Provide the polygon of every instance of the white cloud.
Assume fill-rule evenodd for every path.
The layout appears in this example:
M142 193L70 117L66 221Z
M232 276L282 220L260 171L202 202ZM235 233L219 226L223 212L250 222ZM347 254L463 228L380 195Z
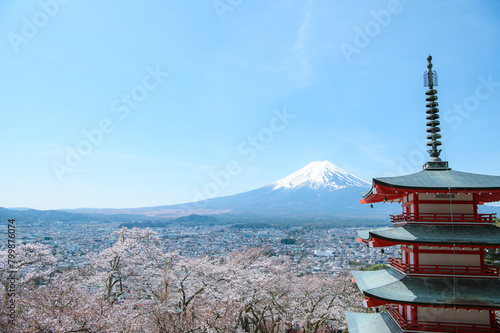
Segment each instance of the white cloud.
M304 77L308 77L310 74L310 63L308 49L308 40L310 32L311 20L312 5L314 0L307 0L306 6L302 21L299 29L297 39L294 46L293 50L298 66L298 72L299 76Z

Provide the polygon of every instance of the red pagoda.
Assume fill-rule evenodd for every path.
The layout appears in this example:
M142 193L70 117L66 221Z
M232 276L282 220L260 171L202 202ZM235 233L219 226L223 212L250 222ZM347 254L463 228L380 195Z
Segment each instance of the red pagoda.
M487 264L484 257L488 249L500 249L500 229L494 225L496 214L479 214L478 205L500 200L500 177L455 171L450 169L447 162L440 159L440 133L436 85L438 76L432 69L432 57L428 56L428 68L423 79L429 88L426 92L427 133L430 159L420 172L404 176L377 178L373 179L372 188L363 195L362 203L370 204L387 201L401 203L402 214L391 217L392 227L358 232L358 240L370 247L383 247L399 245L401 256L397 258L390 258L390 268L376 271L352 271L353 279L365 297L364 306L369 307L386 306L387 312L364 313L346 312L346 320L350 333L423 332L500 332L500 328L494 312L500 310L500 291L499 268Z

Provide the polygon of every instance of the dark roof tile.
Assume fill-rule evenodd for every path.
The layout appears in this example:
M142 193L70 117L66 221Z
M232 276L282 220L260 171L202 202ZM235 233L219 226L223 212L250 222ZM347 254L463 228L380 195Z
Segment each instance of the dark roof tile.
M500 176L485 175L449 170L424 170L420 172L404 176L388 177L374 178L374 182L392 187L418 189L416 188L427 189L450 189L473 190L500 189Z
M401 243L426 244L466 245L473 246L500 246L500 228L489 225L482 226L438 225L410 225L394 227L389 227L371 230L361 230L357 232L359 237L365 241L369 241L374 238Z
M496 279L451 278L439 277L419 277L405 276L391 269L387 269L376 271L353 271L352 274L358 286L365 296L384 301L395 303L427 305L432 305L437 306L442 305L449 306L500 309L500 280Z
M367 313L345 312L346 320L350 333L401 333L403 332L389 314L390 313Z

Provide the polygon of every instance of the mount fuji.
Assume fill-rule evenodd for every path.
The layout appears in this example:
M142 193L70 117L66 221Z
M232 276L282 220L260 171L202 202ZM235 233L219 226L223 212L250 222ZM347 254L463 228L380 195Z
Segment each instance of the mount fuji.
M371 184L368 182L350 173L328 161L321 162L313 162L296 172L269 185L274 190L282 189L289 190L294 190L306 188L314 190L324 190L331 191L343 189L350 187L355 187L370 188Z
M370 189L370 183L350 173L328 161L313 162L293 173L266 186L247 192L225 197L210 199L200 203L208 208L217 210L230 209L226 214L236 216L241 215L257 217L269 217L285 219L297 219L328 220L342 218L355 218L370 212L367 205L360 205L361 193Z
M361 193L370 189L370 183L350 173L328 161L310 163L301 169L264 187L238 194L228 196L209 199L193 203L152 207L104 210L100 209L92 211L92 213L111 214L127 214L144 215L153 219L162 218L170 218L193 214L205 215L209 214L221 220L232 221L263 221L271 219L275 221L305 221L374 220L387 219L387 213L395 213L395 207L388 207L376 209L372 209L367 205L360 205ZM91 213L87 208L85 213Z

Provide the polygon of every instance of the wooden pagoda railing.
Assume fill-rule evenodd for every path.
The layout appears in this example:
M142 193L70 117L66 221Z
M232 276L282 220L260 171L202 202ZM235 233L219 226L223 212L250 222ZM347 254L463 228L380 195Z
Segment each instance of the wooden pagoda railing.
M403 331L425 331L438 332L481 333L500 333L500 328L497 323L495 328L489 325L477 324L453 323L441 322L419 321L405 319L393 305L388 305L388 312Z
M496 216L496 213L490 214L456 214L434 213L421 213L417 214L413 213L406 213L398 215L390 215L392 223L396 224L415 223L424 223L449 224L453 223L468 224L492 224Z
M389 261L392 267L407 275L467 275L489 277L498 277L500 272L498 267L490 266L465 266L443 265L418 265L406 263L403 263L401 259L397 258L389 258Z

